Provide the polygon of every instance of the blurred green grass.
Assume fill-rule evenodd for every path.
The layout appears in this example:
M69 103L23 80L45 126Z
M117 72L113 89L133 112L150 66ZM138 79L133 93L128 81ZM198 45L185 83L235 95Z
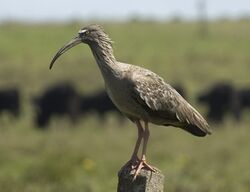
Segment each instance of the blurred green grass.
M61 24L44 24L36 25L12 23L0 24L0 87L15 85L21 89L24 109L20 119L13 122L8 115L0 116L0 191L38 191L91 191L95 192L110 191L116 191L117 179L117 171L130 157L136 138L136 130L134 125L128 121L122 125L110 114L106 123L99 122L95 116L82 119L80 123L74 126L69 123L67 119L52 119L49 132L42 132L35 129L33 123L34 112L30 100L33 96L41 93L44 88L58 81L67 80L73 82L82 93L87 93L103 88L103 81L97 66L89 49L85 44L73 49L58 60L52 71L48 70L49 63L56 50L71 39L84 24L77 23ZM161 75L170 83L179 82L183 84L187 90L190 101L194 106L199 107L195 101L195 95L217 81L228 81L237 86L249 86L250 58L249 52L250 38L250 22L245 20L240 22L219 22L209 23L209 32L207 37L200 36L198 27L196 23L101 23L114 41L114 52L118 60L146 67ZM211 125L214 130L213 135L205 138L196 138L178 129L162 127L151 126L151 138L148 151L149 162L161 169L166 177L166 191L175 192L208 192L231 191L248 192L250 187L249 120L248 113L238 125L228 117L224 124L219 126Z

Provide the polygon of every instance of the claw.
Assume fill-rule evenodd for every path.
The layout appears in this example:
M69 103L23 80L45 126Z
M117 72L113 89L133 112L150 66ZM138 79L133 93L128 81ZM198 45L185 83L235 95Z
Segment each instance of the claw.
M147 164L145 160L140 160L140 161L139 165L138 165L134 175L133 180L134 182L136 179L136 178L140 172L142 168L143 169L146 169L151 171L154 172L156 171L153 167L148 164Z
M136 168L138 165L140 161L138 157L136 156L134 157L133 157L126 163L125 163L124 167L123 165L119 172L120 175L120 173L123 169L128 168L131 170L137 169Z

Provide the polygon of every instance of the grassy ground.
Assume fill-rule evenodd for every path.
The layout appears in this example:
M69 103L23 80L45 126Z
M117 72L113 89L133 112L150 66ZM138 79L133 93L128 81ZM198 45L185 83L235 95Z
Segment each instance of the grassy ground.
M0 25L0 87L15 85L22 90L23 112L19 120L14 121L6 114L0 117L0 191L48 192L53 191L88 191L92 192L116 191L117 179L117 171L130 157L136 137L136 131L133 125L129 122L121 124L110 114L105 123L99 122L95 116L82 119L80 123L74 126L69 123L67 119L52 119L49 132L42 132L34 129L33 120L33 109L30 103L31 97L38 94L47 86L62 80L71 80L81 92L88 93L103 87L101 75L88 47L83 45L72 50L58 60L52 71L47 70L51 58L57 49L72 38L83 24L74 23L62 25L56 24L33 25L17 24ZM182 82L187 89L191 103L203 111L195 101L195 95L217 81L226 80L238 86L249 86L250 58L249 54L250 32L249 21L239 22L210 23L208 37L199 36L197 23L104 23L105 28L115 42L114 47L117 59L149 68L162 76L169 82ZM196 138L178 129L162 127L151 126L151 138L148 151L149 162L161 169L166 177L166 191L173 192L217 192L221 191L236 192L248 192L250 187L249 120L247 113L241 123L237 124L228 117L225 123L221 125L211 125L214 130L214 135L204 138Z

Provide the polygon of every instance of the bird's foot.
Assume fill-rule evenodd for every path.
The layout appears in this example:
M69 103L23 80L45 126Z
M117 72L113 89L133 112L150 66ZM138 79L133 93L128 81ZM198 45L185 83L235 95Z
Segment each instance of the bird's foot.
M121 171L126 168L130 170L132 170L136 169L139 163L140 163L140 159L136 156L132 156L134 157L130 157L132 158L126 163L125 164L120 170L119 173L119 175Z
M156 171L152 166L147 163L145 159L140 159L136 156L134 157L132 157L120 170L118 174L120 175L120 173L121 173L123 169L134 170L135 170L134 176L133 178L133 182L136 179L142 169L144 169L154 172Z
M153 167L146 162L146 160L142 160L144 159L140 160L139 159L139 164L138 164L134 175L133 180L134 181L140 172L142 168L143 169L144 169L154 172L156 171Z

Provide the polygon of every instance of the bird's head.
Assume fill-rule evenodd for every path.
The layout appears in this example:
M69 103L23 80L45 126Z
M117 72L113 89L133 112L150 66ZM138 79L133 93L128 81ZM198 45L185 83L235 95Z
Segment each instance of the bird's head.
M100 25L93 24L85 27L79 30L78 35L69 42L59 49L58 51L53 58L50 64L50 69L51 69L55 61L64 53L73 47L81 43L85 43L90 45L93 44L98 44L101 42L105 42L111 45L112 43L111 39L108 36Z

